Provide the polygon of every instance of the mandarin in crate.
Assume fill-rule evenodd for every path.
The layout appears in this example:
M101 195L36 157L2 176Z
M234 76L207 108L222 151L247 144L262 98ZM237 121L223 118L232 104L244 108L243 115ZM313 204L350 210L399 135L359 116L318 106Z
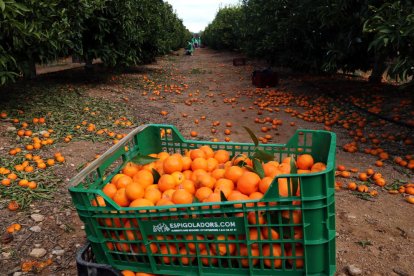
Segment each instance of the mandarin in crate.
M186 179L176 187L178 188L176 189L183 189L187 191L191 194L194 195L196 191L195 183L192 180Z
M145 207L154 206L154 205L153 201L149 200L145 198L140 198L133 201L129 204L129 207Z
M176 204L190 204L193 202L193 198L192 194L187 191L183 189L177 189L172 196L172 201Z
M128 162L130 163L127 163L125 167L122 169L122 173L128 176L133 177L139 170L138 166L135 165L135 164Z
M207 172L211 172L215 170L218 166L219 162L218 164L218 161L214 158L211 157L207 159L207 166L206 170Z
M184 173L177 171L175 172L174 172L170 175L175 179L176 185L182 184L181 183L185 180L185 176Z
M125 187L125 191L126 195L129 200L129 201L133 201L137 199L141 198L144 196L145 192L144 188L139 184L135 182L132 182Z
M162 192L163 192L169 189L173 189L175 188L177 184L175 179L172 175L168 174L163 174L160 178L158 182L158 189Z
M251 260L253 266L257 265L258 261L259 263L259 258L254 258L257 257L261 254L260 253L258 248L251 248L250 253L253 257ZM240 256L246 256L246 257L250 254L249 253L247 246L243 244L241 244L240 247ZM240 261L243 267L249 267L249 260L246 258L245 259L241 259L241 261Z
M201 202L208 198L213 192L214 191L210 188L206 187L200 187L202 188L198 188L195 193L195 197Z
M144 199L151 201L153 204L153 205L162 198L162 194L160 190L155 188L151 189L146 188L148 189L145 190Z
M124 175L120 177L116 182L117 189L125 188L128 184L133 183L133 181L131 177L126 175Z
M122 276L136 276L135 272L128 270L125 270L121 271Z
M182 171L189 170L191 167L192 159L188 156L184 156L182 157L183 165Z
M264 237L261 231L256 228L250 228L248 233L250 242L252 242L254 243L250 245L252 246L250 247L258 249L260 244L254 241L260 241L264 240ZM245 235L247 236L247 234ZM246 238L247 241L247 237Z
M221 202L221 198L220 194L216 193L214 193L214 192L210 194L207 198L203 200L204 203L215 202ZM216 205L212 207L215 209L219 208L219 205Z
M209 251L208 253L207 249L202 249L200 253L201 256L206 256L201 258L202 264L205 266L213 266L217 264L218 263L218 259L216 258L212 258L211 250L209 255Z
M178 251L176 246L172 244L168 244L164 245L164 244L160 246L160 253L164 255L170 254L175 255L177 255ZM162 258L162 262L166 264L169 264L177 259L177 256L165 256L163 257Z
M245 169L242 168L238 166L231 166L227 168L224 175L225 178L230 180L236 183L243 174L245 170Z
M188 265L195 259L195 255L196 253L186 249L187 248L183 247L179 250L179 254L183 255L181 256L179 260L184 265ZM191 255L193 256L188 256Z
M117 191L113 197L113 199L118 205L122 207L126 207L129 206L130 202L126 194L126 192L125 188L121 188L117 190Z
M297 162L296 162L298 169L309 170L311 169L314 163L314 161L313 157L309 154L302 154L297 157Z
M318 162L314 164L311 168L311 172L318 172L326 170L326 164L325 164L321 162Z
M206 158L198 157L194 159L191 164L191 169L194 171L198 169L203 169L201 170L207 171L208 165Z
M279 163L275 161L273 161L263 164L263 169L266 177L272 177L272 178L279 174L280 174L280 172L278 168L279 164Z
M207 157L205 151L204 151L200 149L194 149L189 152L189 157L193 160L197 158L203 158L205 159Z
M216 179L210 175L206 173L207 174L203 174L197 177L196 185L199 187L207 187L213 189L215 185L216 181Z
M116 185L112 183L109 183L105 185L103 189L102 189L105 194L112 199L114 196L117 190L117 189Z
M262 234L264 238L264 239L271 240L276 240L280 238L279 233L274 229L270 227L264 227L262 228L261 229Z
M208 145L204 145L199 148L201 150L205 153L205 158L213 158L215 153L214 153L213 149L209 146Z
M270 256L274 257L278 257L281 256L282 251L281 250L281 246L278 244L265 244L262 249L263 251L264 258L264 262L265 266L269 267L269 268L273 267L277 268L281 267L282 263L282 260L280 259L268 259L265 257L270 257Z
M211 252L215 255L220 255L222 256L227 255L231 255L235 252L236 248L236 244L234 243L229 243L230 240L234 240L235 238L231 236L219 235L215 237L210 246ZM222 243L218 242L221 241L226 241Z
M217 180L221 179L219 178L224 178L225 170L226 169L218 168L216 169L211 172L211 176L212 176Z
M219 164L223 164L230 160L230 153L228 151L224 150L217 150L214 155L214 157L218 162Z
M295 260L295 261L291 259L288 259L288 263L293 266L294 263L294 261L297 268L302 268L304 264L303 255L303 247L301 246L296 246L295 251L295 257L302 257ZM292 248L288 248L286 251L286 256L287 256L291 257L293 253L293 249Z
M153 184L154 180L153 174L150 171L146 170L142 169L144 170L139 170L133 177L133 182L135 182L141 185L144 189L149 186Z
M229 195L227 199L229 201L244 201L249 200L249 197L246 195L240 192L241 191L233 190ZM237 208L242 208L242 204L241 203L239 204L234 204L234 207Z
M181 172L183 169L183 162L181 157L175 156L168 156L164 161L163 165L163 169L164 173L168 174L172 174L174 172Z
M198 247L200 251L205 249L206 247L206 243L202 243L201 242L197 243L188 243L188 247L190 250L191 251L195 251L198 249L195 247ZM190 234L190 235L185 236L185 240L188 241L194 240L194 236ZM204 240L204 236L200 235L196 235L196 236L195 240L199 241L203 241Z

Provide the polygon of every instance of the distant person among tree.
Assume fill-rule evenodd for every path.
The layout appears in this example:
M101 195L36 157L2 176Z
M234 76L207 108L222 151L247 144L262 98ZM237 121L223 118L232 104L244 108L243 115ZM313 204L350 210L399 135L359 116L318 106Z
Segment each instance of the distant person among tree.
M192 43L196 49L197 48L199 47L198 39L197 38L193 36L192 39Z
M189 41L187 46L186 49L186 55L193 55L194 49L193 43L190 41Z

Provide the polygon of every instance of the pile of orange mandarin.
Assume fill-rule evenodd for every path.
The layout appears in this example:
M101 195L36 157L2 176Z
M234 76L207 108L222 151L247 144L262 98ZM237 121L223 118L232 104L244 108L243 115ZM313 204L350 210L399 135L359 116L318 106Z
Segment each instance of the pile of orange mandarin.
M240 155L231 159L228 151L220 149L214 152L210 146L203 146L199 148L188 151L183 155L179 153L170 154L166 152L149 155L156 158L154 162L144 165L129 163L122 169L121 173L115 175L110 182L104 186L103 192L121 207L133 207L156 206L183 204L190 204L194 202L220 202L222 192L228 201L260 200L268 189L274 177L281 174L287 174L291 173L290 156L283 159L281 163L274 161L263 163L264 177L260 178L258 174L238 164L242 161L248 166L252 166L252 161L246 156ZM319 172L326 169L326 165L320 162L314 163L314 160L310 154L303 154L298 156L296 163L298 173L306 173ZM280 196L287 196L289 191L287 178L278 179ZM102 197L98 197L93 203L102 207L105 203ZM157 171L160 176L158 183L154 183L153 169ZM299 189L296 194L299 195Z

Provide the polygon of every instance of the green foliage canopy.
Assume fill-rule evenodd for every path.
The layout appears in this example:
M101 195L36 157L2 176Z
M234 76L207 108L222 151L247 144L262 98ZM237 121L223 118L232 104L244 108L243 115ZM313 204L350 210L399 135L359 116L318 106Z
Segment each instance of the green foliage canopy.
M239 5L234 7L229 6L220 9L217 14L213 22L208 25L204 31L202 35L204 42L214 49L230 49L232 50L239 49L243 38L242 26L244 22L243 17L242 9Z
M288 66L297 70L310 72L336 72L340 70L347 72L353 72L358 69L365 70L380 68L386 68L390 76L401 80L405 80L414 75L413 35L414 31L414 6L412 0L390 1L367 0L244 0L242 6L228 7L219 10L214 20L205 30L203 35L207 46L218 49L240 49L251 56L266 59L273 65ZM237 45L230 43L236 41Z
M95 58L100 58L107 66L129 66L153 61L156 56L182 47L191 35L177 16L170 5L161 0L130 0L126 1L92 0L0 0L0 85L11 81L21 74L28 74L35 64L41 62L47 62L70 55L81 56L85 61L90 61Z

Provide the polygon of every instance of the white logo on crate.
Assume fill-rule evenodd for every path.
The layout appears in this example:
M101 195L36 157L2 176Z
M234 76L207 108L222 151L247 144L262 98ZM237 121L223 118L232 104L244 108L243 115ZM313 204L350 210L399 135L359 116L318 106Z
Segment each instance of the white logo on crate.
M157 225L153 225L153 232L166 232L170 231L170 229L165 223L161 223Z

